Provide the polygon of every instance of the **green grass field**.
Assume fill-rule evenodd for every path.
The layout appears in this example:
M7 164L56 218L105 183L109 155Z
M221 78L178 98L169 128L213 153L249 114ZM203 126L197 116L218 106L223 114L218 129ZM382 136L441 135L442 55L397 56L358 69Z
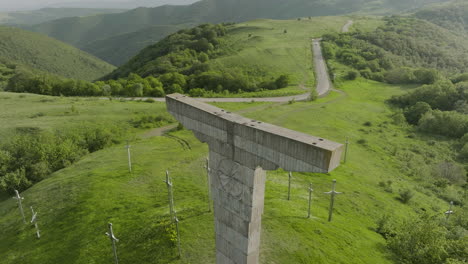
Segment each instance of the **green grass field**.
M4 263L113 263L110 241L105 235L107 223L112 222L117 236L121 241L117 244L121 263L214 263L214 230L213 215L208 210L206 174L203 166L209 148L197 140L190 131L177 131L167 136L133 140L132 145L134 171L131 175L127 169L126 150L122 144L91 154L72 166L58 172L23 193L25 207L33 206L39 214L39 226L42 232L41 240L34 239L34 230L28 225L23 225L15 201L5 196L0 204L0 257ZM315 102L284 104L249 103L237 104L217 104L217 106L240 112L249 117L340 142L350 137L349 161L327 175L304 173L293 174L292 199L287 201L287 173L283 171L268 172L262 234L261 263L392 263L392 257L385 247L385 240L374 231L376 220L384 214L399 217L406 217L423 208L431 213L443 215L446 204L421 187L417 179L405 176L401 170L401 162L392 154L394 148L403 149L419 146L424 149L428 148L422 139L406 137L413 131L392 124L391 110L383 103L389 96L402 93L406 88L362 80L344 83L341 87L346 94L334 93ZM91 118L91 111L104 112L98 118L120 121L133 111L162 111L163 105L130 102L124 103L82 99L89 109L80 113L83 119ZM168 216L167 192L164 179L166 168L173 177L176 209L180 220L182 251L182 258L178 259L171 228L167 226ZM52 112L62 113L68 109L72 99L58 98L59 102L44 103L50 120L47 127L61 126L65 118L53 117ZM337 190L344 193L337 198L333 223L326 222L329 197L322 193L330 190L332 178L338 180ZM396 200L398 189L407 187L415 189L416 195L407 206ZM449 144L440 139L436 145L430 147L438 159L450 153ZM312 214L315 218L307 220L307 188L310 181L314 187ZM378 186L379 181L393 180L394 193L388 193ZM25 98L15 97L11 101L29 100L29 104L44 97L29 96ZM368 140L364 145L356 143L360 138ZM18 110L27 121L28 112ZM181 139L189 143L190 149L181 143ZM100 109L107 104L111 110ZM370 122L372 126L362 126L366 122ZM11 124L12 119L2 122Z
M0 135L0 142L12 135L19 128L38 128L42 130L63 129L82 125L88 123L119 123L125 126L131 119L141 116L161 113L165 108L165 104L161 103L149 103L137 101L120 101L116 100L110 101L97 98L79 98L53 97L29 94L21 94L0 92Z
M213 69L230 69L239 67L248 72L250 76L275 78L282 74L288 74L291 80L289 87L277 90L242 94L242 97L275 96L295 95L309 91L315 84L313 64L313 55L311 50L313 38L318 38L326 33L335 32L340 32L343 26L348 20L352 19L359 25L365 25L361 30L372 30L383 22L378 18L352 16L354 17L321 17L301 18L301 20L269 20L265 19L236 24L229 28L229 32L224 40L222 49L230 51L230 55L220 57L209 62Z

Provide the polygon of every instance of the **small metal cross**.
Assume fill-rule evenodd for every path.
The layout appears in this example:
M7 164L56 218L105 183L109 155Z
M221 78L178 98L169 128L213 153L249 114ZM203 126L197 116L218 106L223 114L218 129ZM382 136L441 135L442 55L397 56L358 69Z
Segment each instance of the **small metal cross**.
M118 264L119 261L118 260L117 251L116 242L119 242L119 239L116 238L113 232L113 228L112 223L109 223L108 226L109 230L106 234L110 239L112 244L115 261L115 264Z
M454 211L452 209L454 203L453 202L452 200L450 203L450 207L448 211L445 212L446 218L446 222L447 222L450 216L450 215L454 214Z
M211 185L210 170L211 172L209 165L209 158L207 158L206 161L206 165L204 167L206 170L207 176L208 194L208 211L211 212L211 203L212 199L211 190Z
M288 198L286 199L290 200L291 185L292 173L293 172L289 172L288 177Z
M15 199L19 202L18 203L19 208L24 224L26 224L25 216L24 213L22 204L22 200L24 200L24 197L21 197L18 191L16 189L15 192L16 196L12 198Z
M177 217L177 214L174 210L174 220L176 227L177 238L178 244L178 255L180 259L181 256L181 247L180 236L179 225L179 221Z
M40 236L40 231L38 227L37 220L37 212L35 212L32 206L30 208L32 213L32 217L30 223L34 225L36 230L36 234L38 239L42 236Z
M311 216L311 210L312 194L313 191L312 184L311 182L308 189L309 193L309 197L308 210L308 217L306 218L310 218Z
M330 194L331 196L331 200L329 210L329 216L328 221L330 222L332 221L333 211L335 195L341 194L341 192L337 192L335 191L336 183L336 179L334 179L332 185L332 191L328 192L325 192L325 194Z
M167 186L168 190L168 196L169 204L171 219L174 219L174 206L173 191L172 189L173 185L171 179L169 175L169 171L166 171L166 178L165 182Z
M347 137L346 140L345 147L344 162L345 164L347 160L347 159L349 144L349 137Z
M128 159L128 163L129 171L131 174L132 170L131 154L130 147L131 149L131 144L130 146L129 141L127 141L126 150L127 148Z

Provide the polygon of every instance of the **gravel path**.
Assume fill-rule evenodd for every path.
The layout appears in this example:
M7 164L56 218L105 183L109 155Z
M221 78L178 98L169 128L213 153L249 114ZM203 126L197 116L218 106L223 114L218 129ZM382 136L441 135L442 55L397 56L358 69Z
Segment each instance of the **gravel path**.
M350 20L343 26L342 31L344 33L345 33L349 32L349 28L353 25L354 22L351 20Z

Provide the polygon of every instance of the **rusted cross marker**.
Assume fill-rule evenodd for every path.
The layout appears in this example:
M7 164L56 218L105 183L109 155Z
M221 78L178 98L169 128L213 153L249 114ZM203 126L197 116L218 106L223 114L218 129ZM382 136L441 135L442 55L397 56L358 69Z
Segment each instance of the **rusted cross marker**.
M200 141L208 143L209 149L211 192L213 197L216 235L216 256L218 264L224 263L251 264L258 263L261 225L261 217L263 213L266 170L275 170L279 168L293 172L306 172L327 173L339 166L343 145L323 139L243 117L179 94L173 94L166 97L168 111L186 128L193 131L195 135Z

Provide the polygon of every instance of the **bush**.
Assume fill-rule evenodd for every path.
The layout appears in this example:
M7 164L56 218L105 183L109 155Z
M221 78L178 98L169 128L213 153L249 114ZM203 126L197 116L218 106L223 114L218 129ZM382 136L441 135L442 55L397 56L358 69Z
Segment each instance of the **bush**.
M436 165L433 170L433 176L437 179L444 179L448 181L449 183L453 184L462 185L466 183L466 173L465 169L461 166L457 164L450 162L443 162Z
M398 201L399 199L402 203L406 204L414 197L414 193L409 189L399 190L399 194Z
M446 231L444 227L439 226L437 222L427 216L423 216L421 219L409 220L396 227L395 235L388 238L388 246L394 253L398 259L398 263L419 264L442 264L447 257L447 251L448 246L446 236Z
M360 73L358 71L354 70L349 70L346 76L347 81L348 80L353 80L357 79L360 75Z

